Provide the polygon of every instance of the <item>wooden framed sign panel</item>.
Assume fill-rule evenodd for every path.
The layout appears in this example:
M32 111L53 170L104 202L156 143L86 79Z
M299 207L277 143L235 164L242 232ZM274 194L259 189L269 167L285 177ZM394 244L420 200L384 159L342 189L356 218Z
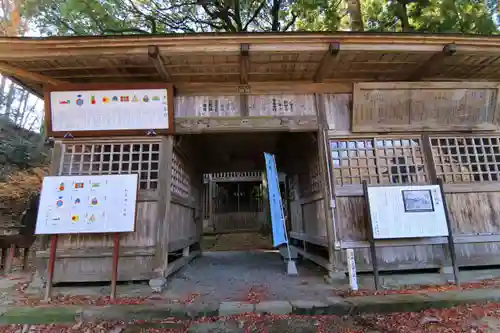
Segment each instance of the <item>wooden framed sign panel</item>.
M369 209L370 209L371 226L374 239L392 239L433 237L448 236L449 232L446 219L446 214L439 185L419 185L393 186L368 186L367 191Z
M50 87L45 90L45 114L47 133L49 137L84 137L104 135L144 135L148 133L163 134L174 134L174 100L173 85L164 83L135 83L133 84L73 84L61 86Z
M380 287L380 282L377 259L377 242L385 241L386 246L398 246L397 240L416 238L447 238L448 248L456 284L458 285L458 268L451 226L445 199L442 180L438 179L438 185L368 185L367 180L363 181L363 192L367 211L368 233L375 286L378 291Z
M36 226L35 234L55 235L60 234L103 233L128 232L135 232L135 224L138 178L138 174L128 174L125 175L62 176L52 176L44 178L42 188Z

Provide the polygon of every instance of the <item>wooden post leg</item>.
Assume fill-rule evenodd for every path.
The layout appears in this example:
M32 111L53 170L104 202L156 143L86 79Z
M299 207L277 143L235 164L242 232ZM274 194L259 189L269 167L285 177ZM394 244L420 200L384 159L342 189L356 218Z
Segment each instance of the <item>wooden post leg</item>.
M23 262L23 271L27 270L28 266L28 263L30 251L30 247L28 247L24 249Z
M119 233L115 233L114 236L114 241L112 269L111 293L110 297L113 301L116 297L117 277L118 270L119 248Z
M2 248L1 251L1 260L0 264L2 269L2 273L5 269L6 258L7 254L8 248Z
M443 180L438 178L438 184L440 188L441 195L448 231L448 248L452 264L455 283L456 285L460 285L459 276L459 270L456 258L455 244L454 241L452 229L451 222L447 205L445 194L443 187Z
M54 270L56 256L57 240L57 235L53 235L51 236L50 245L50 250L48 266L48 272L47 283L45 291L45 296L44 300L46 301L50 301L52 290L52 286Z
M188 247L183 248L183 254L182 252L183 257L188 257L190 254L190 246L186 246Z
M4 272L7 274L11 272L12 268L13 260L14 259L16 246L13 243L7 250L7 254L4 268Z

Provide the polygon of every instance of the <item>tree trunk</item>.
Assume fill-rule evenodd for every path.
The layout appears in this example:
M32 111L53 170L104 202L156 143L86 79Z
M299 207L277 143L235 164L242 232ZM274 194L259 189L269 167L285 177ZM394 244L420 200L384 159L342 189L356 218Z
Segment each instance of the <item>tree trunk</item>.
M350 17L350 20L351 30L361 32L359 31L364 31L364 26L362 17L361 6L360 0L346 0L347 2L347 10Z
M404 1L397 1L395 5L396 6L395 11L397 17L401 23L402 32L408 32L413 31L413 27L410 25L407 11L406 2Z

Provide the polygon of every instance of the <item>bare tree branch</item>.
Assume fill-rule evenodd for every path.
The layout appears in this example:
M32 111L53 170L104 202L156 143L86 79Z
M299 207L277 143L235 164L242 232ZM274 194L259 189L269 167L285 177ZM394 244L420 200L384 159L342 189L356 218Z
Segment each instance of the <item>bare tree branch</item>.
M102 34L110 33L115 34L119 34L130 33L134 32L144 34L149 34L152 32L146 31L138 28L134 28L116 29L109 28L103 30Z
M266 5L266 0L263 0L250 18L247 22L243 28L243 31L247 31L248 27L257 17Z
M209 16L211 18L215 21L220 20L224 29L231 32L236 32L237 30L235 26L233 24L230 17L228 16L229 11L226 7L222 7L218 5L218 2L214 2L215 10L216 11L211 11L208 6L209 5L201 5L204 10Z
M292 12L292 17L291 19L285 26L282 30L284 31L288 31L295 23L298 17L298 15L296 13Z

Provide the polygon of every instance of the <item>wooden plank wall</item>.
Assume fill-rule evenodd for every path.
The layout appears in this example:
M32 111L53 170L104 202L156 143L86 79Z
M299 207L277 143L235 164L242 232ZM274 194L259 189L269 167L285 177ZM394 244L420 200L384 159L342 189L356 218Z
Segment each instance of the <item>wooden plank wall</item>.
M323 181L321 178L318 154L317 136L311 133L309 136L296 137L300 141L294 142L289 142L286 146L290 150L279 157L288 165L294 165L291 169L287 170L289 191L290 209L291 237L296 239L303 240L322 246L327 246L328 242L327 238L325 213L324 206L324 200L322 191Z
M469 83L465 85L461 83L364 83L356 84L354 90L354 98L352 128L353 132L380 132L432 130L443 131L478 130L496 130L496 125L494 124L498 85L494 83Z
M55 143L61 146L60 162L56 174L63 175L86 175L136 173L140 174L139 195L137 209L136 232L121 235L120 243L121 247L118 280L142 280L151 278L155 267L156 241L161 219L158 215L158 199L159 163L162 152L162 143L160 138L109 138L111 139L65 140ZM60 235L58 239L55 269L54 282L76 282L107 281L111 279L112 248L113 244L112 235ZM44 276L46 272L48 254L47 243L44 248L37 252L37 271Z
M490 242L500 240L500 175L500 135L497 131L457 132L452 117L433 117L432 132L421 134L429 126L418 122L411 124L420 128L420 132L399 134L395 132L382 136L376 132L383 132L380 115L370 118L365 116L383 110L388 116L383 121L385 125L397 122L396 115L391 115L389 106L396 102L388 96L395 93L381 89L386 94L383 100L378 100L379 106L364 107L358 115L351 115L352 105L360 107L361 102L352 103L352 94L326 94L324 100L330 138L335 189L338 236L342 241L364 246L354 250L359 270L371 270L371 261L368 248L366 229L365 202L362 196L361 180L365 179L372 183L430 183L441 177L445 183L445 194L455 235L456 247L460 265L486 265L499 264L500 243ZM419 104L420 110L437 112L434 102L438 98L446 111L456 115L461 112L476 125L466 123L473 129L497 128L492 116L495 112L497 93L495 84L486 83L483 87L473 84L474 92L461 89L454 92L446 83L441 87L435 84L425 91L428 107L421 95L414 104ZM438 267L449 264L449 257L442 245L428 245L391 248L381 248L378 252L381 269L409 269ZM411 169L394 168L395 161L402 158ZM344 256L338 256L337 266L342 268L346 265ZM410 89L411 85L406 84L403 88ZM377 84L370 84L375 91ZM413 90L411 96L419 96Z
M202 211L201 206L202 180L202 176L193 166L189 164L190 159L188 153L175 149L173 156L172 172L171 191L171 203L168 221L168 251L172 252L180 250L195 243L199 242L202 231Z

